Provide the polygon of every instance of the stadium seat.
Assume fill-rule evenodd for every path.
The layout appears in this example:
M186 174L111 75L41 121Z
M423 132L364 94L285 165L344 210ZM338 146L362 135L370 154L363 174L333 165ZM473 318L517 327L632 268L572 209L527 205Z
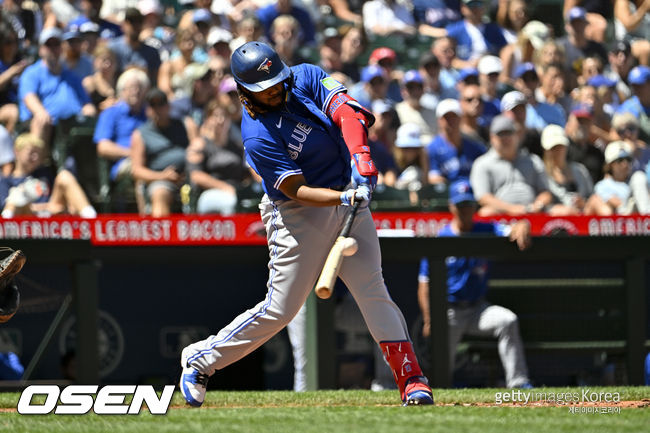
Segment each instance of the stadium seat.
M417 200L412 200L412 196L410 191L386 186L387 185L377 185L372 197L370 204L370 209L374 211L411 211L420 210L417 204Z
M423 211L438 212L444 212L448 211L448 189L446 184L430 184L428 185L424 185L418 192L418 197L420 206Z

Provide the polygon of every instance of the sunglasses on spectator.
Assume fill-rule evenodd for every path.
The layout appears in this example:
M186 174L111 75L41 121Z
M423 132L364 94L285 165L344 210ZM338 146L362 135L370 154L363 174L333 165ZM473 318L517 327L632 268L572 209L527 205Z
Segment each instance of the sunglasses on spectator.
M378 86L383 85L385 84L385 80L382 78L374 78L370 80L369 84L372 86Z
M44 44L49 48L57 48L61 46L61 41L57 39L50 39Z
M153 108L159 108L168 105L168 102L163 100L155 100L149 102L149 106Z
M477 102L475 101L481 102L481 101L480 97L465 97L462 99L466 102Z

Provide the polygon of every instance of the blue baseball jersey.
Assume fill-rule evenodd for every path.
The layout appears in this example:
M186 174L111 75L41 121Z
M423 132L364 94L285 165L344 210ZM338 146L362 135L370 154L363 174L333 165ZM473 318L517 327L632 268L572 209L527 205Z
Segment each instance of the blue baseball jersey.
M463 137L460 152L439 133L428 146L429 164L430 162L429 173L442 176L446 178L448 182L452 182L461 178L469 178L470 173L473 162L480 156L486 152L486 148L482 144Z
M326 114L327 108L335 94L347 91L342 84L330 77L319 67L307 64L291 67L294 82L284 109L258 114L254 120L244 109L241 125L243 140L247 162L263 179L262 185L264 190L272 200L284 200L289 199L278 189L282 182L289 176L302 174L305 178L308 185L327 188L341 188L349 184L351 174L350 155L339 128Z
M486 259L473 257L456 257L446 257L448 301L452 302L466 301L470 302L475 301L484 296L487 290L489 271L488 261ZM462 236L471 236L475 234L493 234L499 236L507 236L510 227L494 222L475 222L471 232L462 234ZM437 236L444 237L455 237L459 235L454 232L449 224L440 230Z

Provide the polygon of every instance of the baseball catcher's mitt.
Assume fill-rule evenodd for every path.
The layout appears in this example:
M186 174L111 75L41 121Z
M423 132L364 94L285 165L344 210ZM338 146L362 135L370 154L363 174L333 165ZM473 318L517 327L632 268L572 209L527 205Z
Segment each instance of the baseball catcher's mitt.
M0 323L6 322L14 315L18 308L20 299L18 288L14 281L15 275L19 273L26 261L26 258L22 251L18 250L15 251L9 248L4 248L1 250L10 251L10 253L7 257L0 261Z

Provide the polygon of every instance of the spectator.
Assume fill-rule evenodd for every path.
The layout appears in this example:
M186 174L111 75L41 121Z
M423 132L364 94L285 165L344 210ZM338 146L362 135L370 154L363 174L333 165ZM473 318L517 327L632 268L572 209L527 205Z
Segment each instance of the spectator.
M131 175L131 162L129 158L131 153L131 138L133 131L146 122L145 105L145 97L150 85L148 78L145 72L135 67L124 72L117 81L117 91L120 98L116 104L103 111L99 116L93 138L97 146L97 154L101 157L108 159L112 164L110 172L110 177L112 181L118 180Z
M230 64L231 50L231 44L234 36L227 30L214 26L208 35L207 40L207 54L210 59L218 58L224 61L228 65Z
M609 63L605 66L604 75L608 78L617 82L616 88L620 99L622 101L630 97L632 93L627 80L629 73L634 66L634 58L631 54L630 43L623 41L615 41L609 50L608 57Z
M542 45L541 49L535 51L533 56L535 65L539 74L541 74L544 67L555 64L559 64L562 65L565 75L565 80L568 84L567 70L565 66L565 56L563 48L556 40L548 40ZM571 90L573 87L565 87L565 90Z
M457 59L456 58L456 42L453 38L445 36L434 41L432 45L432 52L438 60L440 65L440 70L439 79L442 88L440 92L448 98L455 98L459 95L456 89L456 84L458 80L459 72L453 65Z
M341 60L343 65L341 71L353 81L357 83L360 79L360 71L359 58L366 48L368 43L365 33L362 27L356 26L343 31L343 35L341 43Z
M65 169L60 170L55 177L49 169L42 166L47 157L45 144L40 138L32 134L26 133L17 137L15 144L15 152L16 158L15 167L10 176L0 178L0 202L3 209L2 214L3 218L11 218L17 215L32 215L47 216L65 213L73 215L78 215L84 218L95 218L97 214L94 208L90 204L82 189L73 175Z
M582 63L582 67L579 75L577 81L579 85L583 85L587 84L588 80L593 77L602 74L603 70L603 61L598 57L591 56L583 59Z
M120 22L124 20L125 16L126 9L129 7L138 7L142 3L137 0L104 0L101 8L99 12L101 17L109 20L112 22Z
M613 17L613 1L572 0L565 0L563 8L563 14L565 17L569 10L577 6L581 6L585 8L586 14L587 26L585 30L587 37L599 43L603 42L605 38L608 25L608 21L611 21Z
M649 210L648 188L644 173L640 171L632 174L632 150L628 143L616 141L609 144L605 151L605 177L594 186L594 200L597 204L595 209L597 215L609 215L616 214L627 215L636 211L646 214Z
M593 112L591 108L584 103L575 107L569 115L565 129L566 133L570 140L568 155L570 160L582 163L588 170L594 183L602 178L602 169L604 162L604 158L602 148L604 148L604 143L591 140L591 131L593 127Z
M92 22L99 26L99 34L100 38L110 40L118 37L122 35L122 31L119 26L100 17L99 14L103 4L102 0L81 0L79 4L82 12L80 16L68 23L68 27L80 29L82 25L88 22Z
M635 115L639 120L640 130L639 137L648 144L650 141L650 67L646 66L637 66L631 70L628 76L628 81L632 88L633 96L622 103L617 112L629 112Z
M93 73L93 63L90 57L83 53L82 48L82 43L83 41L80 32L71 30L64 33L62 37L63 43L64 62L67 69L76 74L80 80L82 80Z
M387 96L388 86L388 81L386 77L385 72L379 65L371 65L364 68L361 73L361 81L353 86L350 90L350 95L360 103L363 107L371 107L373 102L377 100L385 100Z
M540 139L540 134L535 128L528 128L528 119L527 98L521 91L512 91L505 94L501 100L501 110L503 114L511 118L517 126L517 133L519 136L518 140L524 148L530 152L539 156L543 153L541 148Z
M80 25L78 29L81 34L83 42L82 43L82 49L85 54L89 55L93 55L98 45L99 37L100 33L100 29L99 25L91 21L89 21Z
M388 84L387 97L391 102L396 103L401 102L402 98L400 88L399 81L402 77L402 73L396 70L397 60L397 54L391 48L385 47L379 47L372 51L369 57L368 64L371 65L378 65L384 70L385 74L389 81Z
M565 16L565 30L567 35L559 39L558 42L563 49L565 54L565 66L568 71L572 71L576 76L580 73L583 59L590 56L597 56L604 60L607 58L606 51L601 44L587 38L585 31L587 24L585 9L580 7L574 7L569 10Z
M363 23L365 30L369 35L384 36L391 36L402 37L416 34L415 21L411 12L405 3L395 0L370 0L364 3L362 11Z
M485 298L488 288L489 264L486 259L471 257L447 257L446 262L447 297L449 304L447 312L449 329L449 372L453 375L457 345L464 335L498 337L498 350L502 365L505 371L506 386L512 388L532 388L529 379L519 327L517 315L505 307L490 304ZM530 225L525 219L508 226L492 222L484 222L474 221L477 204L468 181L464 179L451 183L449 206L452 216L452 221L441 229L438 235L444 237L469 236L480 234L492 234L509 238L522 251L531 245ZM428 336L431 331L429 305L429 270L428 261L425 257L421 262L418 280L418 301L423 317L423 336Z
M170 107L165 93L155 88L148 92L146 110L148 121L133 132L131 142L132 173L135 180L146 184L145 197L151 202L151 216L156 217L162 217L170 214L174 200L185 177L185 156L188 145L188 140L186 131L182 121L170 117Z
M643 171L650 161L650 146L644 141L639 139L639 119L629 112L615 114L612 120L612 130L615 141L625 141L631 147L633 160L632 168L633 172L639 170Z
M478 69L473 67L468 67L470 68L465 68L459 71L458 80L456 85L456 89L460 99L460 94L465 86L470 85L479 85L479 74Z
M262 25L258 18L252 13L241 18L241 20L236 20L237 24L234 30L237 36L230 42L230 49L234 50L245 43L255 41L260 41L266 43L270 43L264 35L264 30Z
M518 34L523 31L530 19L527 2L523 0L501 0L498 4L497 14L496 16L498 24L503 28L504 36L508 44L516 42L518 38Z
M592 213L592 204L588 201L593 191L593 182L585 166L577 162L567 161L567 154L569 140L563 128L557 125L549 125L542 131L542 146L544 150L544 165L549 184L549 189L558 205L554 206L554 215L558 216L565 215L576 215L584 213Z
M420 103L422 106L435 111L435 108L441 99L446 99L443 95L439 77L441 68L439 61L436 56L431 53L425 53L420 59L418 70L423 80L423 95L420 99Z
M205 118L205 108L208 102L215 97L216 90L212 82L214 74L207 64L203 64L194 63L187 66L183 72L180 89L176 99L171 102L171 117L178 119L182 119L185 125L189 139L192 140L198 136L198 131Z
M570 112L574 101L565 92L565 72L561 63L553 63L539 67L540 86L535 89L535 100L562 108L564 118L566 118L566 113Z
M397 129L397 137L395 143L395 160L400 173L394 185L396 188L414 191L421 189L422 185L427 183L427 157L425 152L421 135L421 128L416 123L404 123Z
M142 41L146 44L152 46L160 51L164 51L163 43L163 39L167 39L164 35L165 32L161 25L164 12L163 8L159 0L138 0L137 7L143 15L143 28L140 36Z
M447 35L453 38L457 41L456 52L458 59L454 66L459 68L470 67L475 67L482 56L486 54L498 55L500 51L507 43L503 34L503 29L496 24L491 22L483 23L483 16L485 12L485 2L482 0L461 0L461 12L463 16L463 20L450 24L446 27Z
M483 112L481 118L482 125L487 127L493 118L501 112L500 105L500 100L498 92L499 88L499 76L503 69L501 61L499 57L489 55L481 58L478 64L480 93L483 105Z
M460 129L463 136L473 141L486 145L488 136L486 128L489 124L485 125L481 122L484 107L481 95L480 87L477 85L465 85L461 92L460 104L462 113L460 121Z
M437 119L434 110L423 107L420 103L424 90L423 78L417 70L409 70L404 74L403 81L402 95L404 100L396 105L395 108L401 124L409 123L413 123L418 125L420 129L420 135L423 146L429 143L437 132Z
M20 76L29 63L25 60L20 58L18 47L18 38L12 27L6 23L0 23L0 121L10 133L13 132L19 117L18 104L18 84Z
M116 102L117 62L115 55L106 45L99 45L95 51L93 63L94 69L94 73L86 78L82 81L83 86L90 98L99 113L100 112L111 106Z
M500 80L504 83L509 84L514 84L516 78L514 74L522 64L534 61L534 53L542 48L550 33L548 26L539 21L530 21L524 26L515 42L509 44L501 50L500 56L503 66L500 76Z
M630 42L632 54L643 65L650 66L650 2L646 0L614 0L615 35L618 40L624 39Z
M276 18L282 15L288 15L293 17L299 25L299 29L294 35L297 45L306 44L313 44L315 41L315 36L313 20L307 11L299 6L293 5L291 0L277 0L261 8L257 12L257 16L265 30L267 38L274 43L278 43L274 39L272 32L272 25Z
M608 78L603 75L597 75L587 80L587 85L594 88L598 96L602 106L602 110L607 119L611 119L620 104L620 100L616 88L617 82Z
M351 23L355 26L359 26L363 24L363 19L361 13L362 2L358 2L354 1L350 2L347 0L328 0L326 2L331 8L335 16L340 19Z
M472 165L476 159L487 151L483 145L462 136L460 128L460 117L462 113L459 101L452 99L442 100L435 111L438 118L438 128L439 132L427 148L429 163L428 181L433 184L451 182L463 178L468 178Z
M247 172L243 158L243 145L240 138L231 127L231 121L227 113L228 106L212 100L207 106L205 120L201 126L199 136L192 140L187 152L187 164L190 182L195 187L199 189L200 193L197 205L197 212L201 214L216 213L227 215L234 213L237 200L236 188L245 179Z
M61 31L56 28L47 28L42 31L39 37L41 60L28 67L21 76L19 85L20 119L23 123L31 120L30 129L33 134L42 139L45 143L49 143L53 126L60 120L76 116L80 113L87 116L94 116L96 111L79 78L63 66L61 59Z
M527 101L526 108L527 112L526 117L526 124L527 128L535 129L540 132L548 124L556 124L561 126L565 125L566 116L561 106L537 101L536 96L536 91L539 86L540 81L533 63L524 63L518 67L515 73L515 88L525 95Z
M296 18L290 15L282 15L273 20L271 27L271 33L273 40L273 46L280 57L288 66L292 66L303 63L306 61L301 56L299 52L300 43L297 35L300 30L300 23Z
M193 62L193 55L196 45L193 31L189 29L180 29L176 35L176 45L181 55L172 58L162 63L158 72L158 87L167 94L169 99L173 99L180 83L183 72L186 67Z
M323 30L319 49L319 53L320 61L318 65L336 80L345 85L351 85L350 78L341 72L343 65L341 58L341 51L342 35L338 27L328 27Z
M590 134L589 139L594 142L599 143L603 145L609 142L611 123L610 117L603 111L603 103L595 86L586 85L574 90L576 97L576 103L573 108L573 110L579 107L584 107L585 110L591 113L592 121L592 125L589 132Z
M544 164L538 156L520 150L518 141L517 126L511 118L504 115L496 116L491 125L490 134L491 148L483 155L477 158L472 167L470 177L471 184L477 199L481 207L479 214L483 216L488 216L501 214L514 215L521 215L527 213L538 213L544 211L552 203L552 196L548 189L548 182L544 169Z
M136 8L127 8L125 15L125 19L122 24L122 29L125 35L115 39L109 43L109 47L115 53L118 60L119 70L122 71L131 66L143 67L147 72L152 83L156 83L159 68L161 63L159 55L156 49L144 44L140 40L140 35L142 28L143 18L141 13Z
M236 83L232 77L233 76L226 76L220 83L217 94L217 97L223 106L226 106L231 120L231 126L241 133L240 127L243 113L242 112L242 105L238 95Z

